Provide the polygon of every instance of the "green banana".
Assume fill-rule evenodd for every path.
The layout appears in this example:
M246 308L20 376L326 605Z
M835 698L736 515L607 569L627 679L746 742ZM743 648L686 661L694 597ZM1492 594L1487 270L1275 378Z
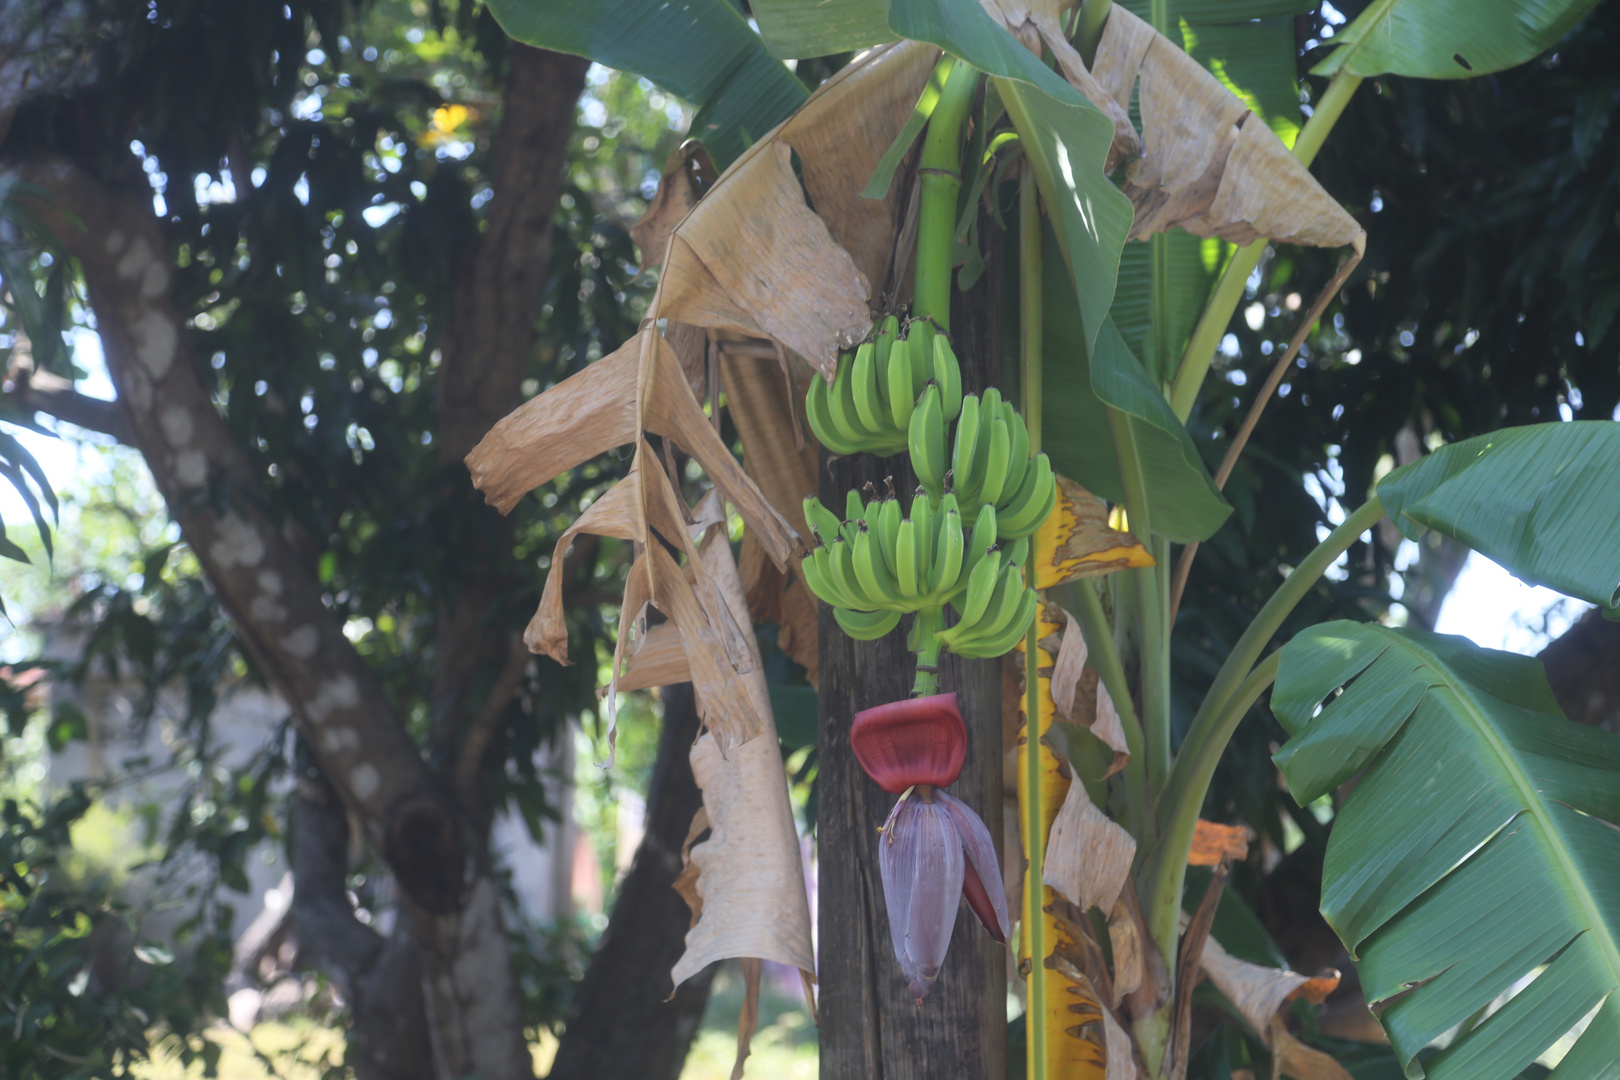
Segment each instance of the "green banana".
M980 479L978 496L983 503L994 506L998 503L1007 478L1011 447L1011 438L1006 421L1001 415L998 402L990 427L984 474Z
M908 600L914 600L918 595L918 570L915 522L908 518L900 523L893 553L895 574L902 597Z
M966 581L990 547L996 544L998 536L994 507L986 505L979 509L965 548L964 563L958 581L959 586L965 585Z
M970 647L978 641L990 639L1015 617L1025 584L1017 567L1006 567L993 578L985 605L976 618L969 620L965 617L949 630L950 639L941 638L955 651L957 646Z
M920 402L910 418L908 433L908 445L913 469L922 485L935 500L943 493L946 467L945 448L945 424L940 402L940 394L937 386L931 385L924 390Z
M999 535L1011 538L1030 535L1037 530L1051 512L1056 500L1056 485L1050 462L1045 454L1037 454L1023 478L1019 490L997 514Z
M848 526L865 518L865 504L861 498L859 490L852 489L846 493L845 521L844 525ZM853 535L847 538L853 539Z
M924 488L919 487L913 497L910 518L914 525L914 535L919 591L926 592L933 561L936 533L936 511Z
M960 412L957 418L954 448L951 463L953 478L952 488L960 494L965 495L973 489L971 470L980 434L980 402L978 397L971 395L963 399Z
M956 486L962 491L964 504L991 501L983 498L981 494L986 484L993 418L998 417L1001 403L999 391L992 387L986 389L979 399L977 437L973 446L971 459L965 478L962 471L958 470Z
M853 603L855 598L840 587L835 571L836 556L829 545L819 549L801 562L807 582L819 598L832 605L842 605Z
M993 634L977 635L968 640L959 641L951 650L965 657L993 658L1003 655L1019 645L1023 640L1036 613L1038 598L1035 590L1026 587L1018 597L1016 608L1012 617L999 632Z
M948 494L943 498L953 503L947 507L942 505L938 535L929 576L929 599L936 603L942 603L949 592L955 588L961 575L965 544L960 513L955 506L953 497Z
M825 545L840 534L841 522L838 517L826 508L816 496L805 497L803 504L804 516L808 525L818 537L821 544Z
M1026 536L1014 540L1010 548L1004 548L1005 554L1003 561L1005 565L1023 567L1029 555L1030 542Z
M1001 551L992 551L978 563L970 576L965 592L951 602L960 615L959 625L972 626L983 616L1000 578L1002 555Z
M876 550L877 544L870 528L863 528L856 536L852 551L854 575L871 607L895 607L901 602L898 582Z
M902 520L902 516L898 498L890 497L885 499L879 504L876 515L877 545L882 559L891 573L897 574L897 564L896 553L898 545L898 535Z
M861 423L855 405L852 380L853 359L848 353L840 356L834 381L829 393L828 414L838 437L848 443L865 448L871 439L871 434Z
M859 452L861 448L857 442L847 439L835 425L830 414L829 387L827 381L818 374L813 376L809 392L806 397L806 414L813 432L822 445L835 455L846 456Z
M886 387L889 418L897 432L908 432L911 415L915 409L918 391L914 390L912 382L909 345L903 341L896 341L888 351L882 354L883 358L879 366L881 379Z
M889 416L880 395L875 362L875 345L871 342L860 344L855 353L850 376L854 408L861 423L873 437L880 436L888 427Z
M901 617L901 612L893 610L866 612L852 610L842 607L834 607L834 616L839 625L848 636L857 640L869 641L884 637L897 626Z
M938 336L930 323L925 320L918 320L911 323L908 328L907 347L907 358L915 396L919 394L932 375L932 359L934 343Z
M878 607L865 594L854 574L852 551L852 542L841 539L825 549L827 553L826 559L818 564L826 581L845 603L839 605L867 609Z
M963 404L962 383L959 363L949 342L943 334L934 337L930 368L935 381L942 387L942 409L947 420L954 420L958 415Z
M1004 401L1001 407L1001 413L1008 426L1011 443L1009 454L1007 475L1001 490L1003 495L1009 498L1018 491L1029 465L1029 437L1027 424L1010 403Z
M897 317L891 314L882 322L875 340L875 349L877 368L880 380L884 378L884 374L887 370L893 355L892 351L898 337L899 323Z

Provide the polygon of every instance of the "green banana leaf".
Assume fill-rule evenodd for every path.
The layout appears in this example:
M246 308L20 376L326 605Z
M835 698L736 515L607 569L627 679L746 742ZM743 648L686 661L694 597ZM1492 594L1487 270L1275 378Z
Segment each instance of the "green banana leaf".
M1597 604L1612 618L1620 604L1620 422L1582 421L1516 427L1452 444L1387 475L1377 489L1389 518L1413 540L1429 528L1457 539L1507 568L1521 578Z
M1066 270L1057 277L1073 286L1071 296L1058 301L1062 308L1072 310L1077 300L1086 349L1094 347L1115 298L1120 256L1134 213L1131 203L1102 173L1102 165L1112 138L1112 125L1102 113L1087 105L1083 109L1064 104L1014 79L997 77L992 81L1019 133L1024 159L1033 169L1044 207L1055 229L1056 246L1066 259Z
M1093 493L1116 502L1124 498L1106 406L1119 410L1131 425L1143 471L1152 527L1158 534L1183 543L1208 538L1232 511L1215 486L1191 438L1111 320L1104 320L1093 350L1087 349L1080 320L1068 298L1063 262L1050 239L1044 246L1043 303L1043 445L1056 471L1079 482Z
M1292 738L1274 757L1302 806L1361 772L1361 779L1336 816L1325 859L1321 910L1357 961L1367 999L1375 1006L1408 1077L1503 1080L1518 1073L1600 1003L1604 1005L1555 1075L1561 1080L1612 1077L1620 1041L1620 742L1614 734L1563 718L1538 660L1476 647L1460 637L1337 621L1309 629L1284 647L1271 707ZM1459 1033L1447 1049L1419 1064L1416 1053L1438 1036L1469 1019L1522 978L1540 971L1534 981L1496 1013Z
M753 0L750 7L766 45L773 55L786 59L816 57L856 50L895 40L899 36L889 28L886 0Z
M1596 0L1375 0L1352 23L1330 40L1339 47L1312 71L1318 75L1331 75L1343 70L1366 77L1389 73L1422 78L1459 79L1495 72L1525 62L1551 46L1596 5Z
M489 0L489 7L499 23L514 39L532 45L583 56L601 64L642 75L666 90L699 106L690 134L702 140L721 169L795 111L809 95L801 82L771 55L736 7L727 0L685 0L681 3L649 3L644 0Z

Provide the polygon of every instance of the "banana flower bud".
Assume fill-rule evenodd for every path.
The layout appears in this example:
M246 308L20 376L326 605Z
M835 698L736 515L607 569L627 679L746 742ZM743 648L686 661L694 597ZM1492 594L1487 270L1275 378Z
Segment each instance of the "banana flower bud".
M857 713L851 731L851 747L864 770L886 791L902 795L881 831L880 872L895 952L909 989L919 1004L937 976L949 944L959 898L963 898L993 938L1004 945L1010 932L1005 897L995 845L983 820L963 802L938 789L955 781L965 760L967 735L954 693L895 702Z

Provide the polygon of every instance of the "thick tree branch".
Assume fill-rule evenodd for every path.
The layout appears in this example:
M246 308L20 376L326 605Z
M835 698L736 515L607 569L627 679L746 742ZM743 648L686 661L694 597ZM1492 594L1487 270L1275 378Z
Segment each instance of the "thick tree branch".
M50 195L36 209L84 272L110 372L133 436L173 514L224 606L275 687L292 707L298 728L346 803L358 811L380 850L396 861L386 826L395 807L434 798L427 768L377 680L343 634L336 616L324 605L315 573L261 509L260 481L216 409L192 354L185 322L170 296L173 258L147 193L112 190L67 161L26 162L20 174ZM410 892L416 882L402 874L400 883ZM442 852L459 866L460 855Z
M133 435L122 407L118 402L89 397L74 390L71 381L47 372L15 372L11 389L5 393L25 410L42 413L81 428L110 436L122 444L133 444Z
M295 886L289 915L303 963L318 965L339 988L355 1020L346 1059L359 1080L428 1080L433 1073L416 951L403 929L386 940L358 919L346 891L350 829L345 808L323 775L312 769L300 780L291 815L290 849Z
M450 513L463 523L461 577L441 610L435 666L435 754L457 755L478 705L473 688L496 675L505 661L509 634L528 614L513 609L532 604L511 554L513 524L488 508L472 488L461 460L494 424L523 401L521 387L535 351L537 318L550 270L552 224L560 194L577 101L588 65L583 59L512 43L509 64L491 171L493 192L482 235L457 253L457 282L441 344L438 449L442 463L459 479ZM477 819L488 816L481 794L462 784L462 797Z
M1595 608L1540 653L1553 692L1567 716L1576 721L1620 733L1620 623L1605 620Z
M712 970L694 977L672 992L668 973L681 955L691 912L672 886L682 867L681 850L690 822L702 802L687 757L700 727L691 684L663 688L664 722L647 799L647 831L626 876L584 982L580 986L548 1080L677 1080L706 1004Z
M574 110L589 62L584 59L512 43L490 178L494 194L486 212L486 227L474 251L464 252L450 320L441 344L439 451L444 462L458 464L489 429L522 401L521 386L533 353L541 298L550 273L552 222L563 180L567 145L574 128Z

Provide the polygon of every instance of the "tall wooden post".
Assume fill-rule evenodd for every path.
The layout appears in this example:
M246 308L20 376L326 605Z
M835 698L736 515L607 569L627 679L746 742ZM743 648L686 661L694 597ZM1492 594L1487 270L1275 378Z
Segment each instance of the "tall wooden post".
M820 1075L829 1080L1003 1080L1006 1076L1006 948L993 941L963 903L942 972L921 1007L913 1003L894 956L878 865L878 831L896 801L862 772L848 744L851 721L856 711L909 696L916 658L904 648L909 619L885 639L858 643L842 633L825 604L820 620L820 719L817 841L819 865ZM966 763L958 781L947 790L979 812L1000 848L1003 815L1001 681L999 660L964 660L948 653L942 657L940 691L957 693L970 738ZM975 392L997 380L1001 357L999 252L991 251L990 270L967 295L954 293L951 337L962 367L965 390ZM907 496L917 485L906 458L830 458L823 452L820 489L822 502L841 513L847 491L871 481L881 492L888 475Z

